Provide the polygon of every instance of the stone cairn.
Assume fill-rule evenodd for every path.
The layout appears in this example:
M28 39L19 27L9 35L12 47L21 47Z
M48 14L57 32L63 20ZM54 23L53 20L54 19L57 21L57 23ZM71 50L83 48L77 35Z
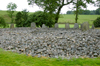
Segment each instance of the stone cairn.
M79 29L74 30L72 29L73 30L59 29L55 29L51 28L43 30L42 28L28 29L30 28L24 28L22 29L18 28L13 30L9 29L0 29L0 31L2 31L0 35L0 48L2 48L6 50L9 50L14 52L23 53L27 55L30 55L34 57L35 56L41 57L42 56L56 58L60 57L68 59L73 58L84 57L82 58L87 57L91 58L98 57L100 56L100 30L98 29L91 30L91 31L89 34L88 31L83 32Z

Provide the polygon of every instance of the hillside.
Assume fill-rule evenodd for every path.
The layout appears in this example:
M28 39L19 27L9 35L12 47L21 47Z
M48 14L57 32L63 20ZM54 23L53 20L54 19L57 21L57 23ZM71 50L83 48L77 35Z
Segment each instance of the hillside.
M0 16L4 18L6 22L7 23L11 22L11 20L9 16L8 15L7 11L0 11ZM14 13L14 19L17 12L16 10Z
M10 23L11 21L11 19L8 15L7 11L0 11L0 16L4 18L6 22L6 23ZM14 14L14 20L15 18L15 17L17 13L18 12L20 11L15 11ZM29 14L32 13L31 11Z

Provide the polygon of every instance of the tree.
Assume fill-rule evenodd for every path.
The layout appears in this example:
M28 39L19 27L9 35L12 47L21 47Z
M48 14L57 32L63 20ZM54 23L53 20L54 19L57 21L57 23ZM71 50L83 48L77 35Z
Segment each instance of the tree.
M5 28L6 26L6 24L4 18L0 17L0 27L1 27Z
M100 8L100 0L96 0L96 4L94 4Z
M95 27L100 27L100 17L97 17L96 21L95 19L93 23Z
M29 4L29 5L33 5L34 3L43 8L45 13L45 10L47 13L48 11L50 15L51 13L51 18L54 11L55 13L55 23L59 22L58 21L59 15L61 10L63 6L67 5L73 2L73 0L28 0Z
M77 23L79 12L80 12L82 7L85 8L88 6L85 4L90 3L95 3L91 0L75 0L74 2L73 0L73 5L75 5L74 9L75 8L76 9L75 12L76 17L75 18L75 23Z
M17 27L22 27L23 25L22 21L23 23L22 18L22 13L20 12L19 11L16 15L16 17L15 22Z
M84 10L83 14L88 15L90 14L90 11L88 10Z
M58 6L55 18L55 23L59 22L58 21L59 15L61 10L63 6L67 5L73 2L73 0L63 0L58 3L61 5Z
M8 12L7 10L8 15L11 19L11 23L13 23L13 19L14 21L13 16L14 12L17 7L18 6L14 3L10 2L7 6Z
M96 15L96 10L86 10L80 9L80 12L77 14L86 15ZM74 11L67 11L66 14L74 14Z
M99 15L100 15L100 8L96 9L96 14Z
M29 27L31 22L35 22L37 27L40 27L38 26L42 27L43 23L44 24L49 27L52 27L54 24L53 16L51 20L50 17L51 17L48 12L47 14L45 11L45 13L41 11L38 11L30 15L27 21L26 22Z
M28 14L30 12L26 9L25 8L22 12L22 17L25 22L28 18Z
M90 13L91 15L95 15L96 14L96 10L94 10L90 11Z
M74 14L73 11L67 11L66 14Z
M26 10L28 9L24 9L22 12L18 12L16 15L16 17L15 22L17 27L27 27L27 23L26 22L28 18L28 13L30 12Z

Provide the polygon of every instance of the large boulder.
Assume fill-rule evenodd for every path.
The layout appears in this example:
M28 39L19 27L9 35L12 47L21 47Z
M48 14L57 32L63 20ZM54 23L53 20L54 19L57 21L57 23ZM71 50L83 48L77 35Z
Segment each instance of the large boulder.
M91 29L95 29L95 27L96 26L92 25Z
M31 28L36 28L36 25L33 21L31 24Z
M14 24L11 24L10 27L11 29L14 28Z
M81 29L82 31L86 31L89 30L89 23L87 22L83 22L85 23L81 24Z
M79 27L78 23L75 23L74 25L74 29L79 29Z
M59 28L58 25L58 23L56 23L55 26L55 28Z
M42 28L49 28L44 24L43 23Z
M66 25L65 23L65 28L68 29L70 29L69 23L67 23Z

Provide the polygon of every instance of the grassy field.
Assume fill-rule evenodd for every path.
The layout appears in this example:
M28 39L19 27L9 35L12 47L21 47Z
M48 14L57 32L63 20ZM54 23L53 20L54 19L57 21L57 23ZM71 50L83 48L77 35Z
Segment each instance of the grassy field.
M79 15L78 23L89 22L89 24L93 24L93 21L98 17L100 17L100 15ZM60 15L60 17L58 21L59 23L62 22L71 23L75 23L75 15Z
M62 60L61 58L55 59L57 58L48 58L44 57L40 58L36 57L27 56L23 54L19 54L8 51L4 51L3 49L0 49L0 66L100 66L100 58L86 58L82 59L82 58L77 59L73 59L69 60L65 59Z

